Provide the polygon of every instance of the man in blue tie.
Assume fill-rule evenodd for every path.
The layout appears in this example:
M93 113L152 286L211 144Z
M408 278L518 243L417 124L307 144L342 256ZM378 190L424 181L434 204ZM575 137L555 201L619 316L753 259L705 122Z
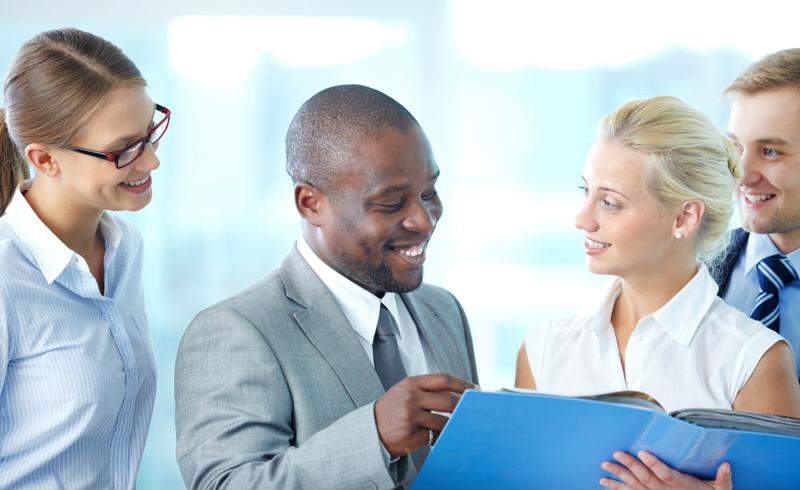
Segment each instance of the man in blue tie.
M732 244L721 267L717 271L717 280L720 285L719 295L728 302L783 335L795 349L796 367L800 368L800 257L800 49L788 49L770 55L750 66L725 91L735 96L728 124L729 137L741 152L742 176L737 192L742 228L734 231Z

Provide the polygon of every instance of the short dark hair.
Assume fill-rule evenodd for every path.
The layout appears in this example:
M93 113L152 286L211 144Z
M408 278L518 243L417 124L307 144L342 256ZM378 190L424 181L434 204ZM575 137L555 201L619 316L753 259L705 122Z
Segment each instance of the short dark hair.
M286 136L286 170L294 182L306 182L325 192L336 190L336 178L344 173L358 144L368 138L375 138L388 128L404 132L418 123L408 110L395 100L380 91L361 85L339 85L322 90L306 101L300 108L290 124Z

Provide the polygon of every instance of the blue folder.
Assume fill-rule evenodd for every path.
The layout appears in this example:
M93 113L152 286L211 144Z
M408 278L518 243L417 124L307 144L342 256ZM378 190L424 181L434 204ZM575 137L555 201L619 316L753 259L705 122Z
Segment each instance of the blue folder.
M529 393L467 391L462 397L413 484L411 489L579 489L600 488L599 478L614 476L599 467L604 460L613 461L611 454L618 449L634 454L641 450L649 451L674 468L704 479L713 479L718 465L725 461L731 462L734 488L800 489L800 438L758 432L700 427L648 408L577 398Z

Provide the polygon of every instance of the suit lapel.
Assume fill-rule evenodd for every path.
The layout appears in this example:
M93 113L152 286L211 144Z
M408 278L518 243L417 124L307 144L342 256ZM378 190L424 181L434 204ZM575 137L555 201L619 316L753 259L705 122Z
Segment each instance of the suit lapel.
M469 379L470 375L465 368L458 344L451 327L446 323L439 313L433 309L413 292L400 295L432 354L440 371L464 379Z
M297 310L293 315L302 330L336 374L356 406L361 407L374 401L385 392L377 375L355 332L331 294L295 248L282 264L279 272L286 288L287 297L299 305Z

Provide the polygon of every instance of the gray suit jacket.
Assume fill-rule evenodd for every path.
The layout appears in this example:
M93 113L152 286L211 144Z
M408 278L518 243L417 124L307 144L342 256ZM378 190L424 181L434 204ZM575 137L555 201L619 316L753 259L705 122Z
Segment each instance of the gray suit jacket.
M249 289L200 313L189 326L180 344L175 373L177 459L188 488L386 488L409 485L417 473L409 456L386 468L374 417L374 402L385 392L359 339L331 294L295 248L277 270ZM419 289L401 296L442 371L474 383L478 382L469 327L460 303L446 290L423 284Z

